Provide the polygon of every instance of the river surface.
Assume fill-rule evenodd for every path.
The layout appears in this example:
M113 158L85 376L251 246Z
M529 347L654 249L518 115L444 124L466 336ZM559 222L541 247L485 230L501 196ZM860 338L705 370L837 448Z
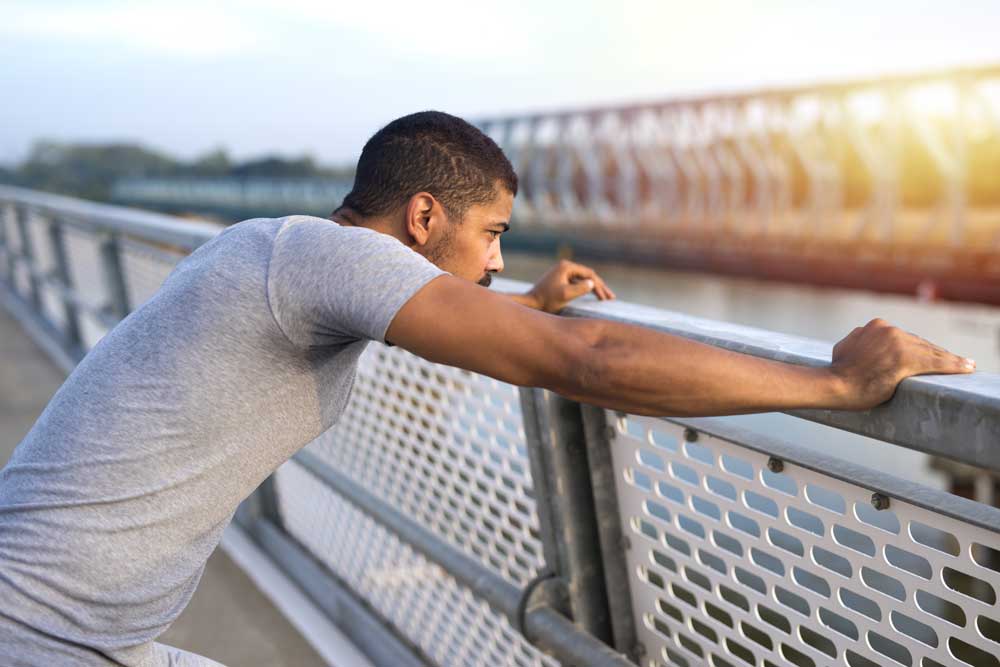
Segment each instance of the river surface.
M697 273L675 272L609 263L591 263L620 299L664 309L833 342L877 316L957 353L975 359L980 372L1000 373L1000 307L940 302L926 303L913 298L850 290L813 287ZM773 435L936 488L945 488L944 476L927 467L928 457L919 453L783 415L767 414L727 418L753 430ZM553 263L553 259L523 254L505 255L504 277L533 282Z

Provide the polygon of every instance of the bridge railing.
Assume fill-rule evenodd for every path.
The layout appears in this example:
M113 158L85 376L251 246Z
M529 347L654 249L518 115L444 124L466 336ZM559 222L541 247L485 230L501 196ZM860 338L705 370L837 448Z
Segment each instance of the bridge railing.
M296 455L242 505L236 523L379 665L625 665L623 654L641 665L788 666L900 664L911 667L996 665L1000 644L1000 509L912 483L790 440L779 419L765 433L729 419L658 419L618 413L426 361L399 349L372 344L362 358L351 402L338 424ZM149 297L176 262L217 230L197 223L10 188L0 188L0 285L5 303L68 369L114 323ZM790 416L880 440L968 464L988 475L1000 471L1000 376L963 376L906 379L890 403L865 413L801 412ZM636 323L758 356L812 366L829 362L829 344L627 304L583 303L565 310L565 316L608 318ZM499 280L501 290L519 286Z

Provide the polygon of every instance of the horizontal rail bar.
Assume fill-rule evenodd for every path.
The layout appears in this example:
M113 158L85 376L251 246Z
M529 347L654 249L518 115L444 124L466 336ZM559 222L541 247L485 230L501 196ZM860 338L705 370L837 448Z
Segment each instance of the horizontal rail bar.
M112 231L138 236L148 240L175 246L188 250L193 250L216 235L221 230L218 226L203 222L183 220L175 216L164 215L135 209L92 202L81 199L9 186L0 185L0 199L5 198L49 212L84 219L93 226Z
M474 594L516 624L522 591L499 575L495 574L458 549L440 539L431 532L376 497L328 465L320 458L304 449L293 456L293 460L300 464L336 492L349 500L411 547L439 566ZM528 609L524 619L526 639L537 646L552 653L556 658L569 664L591 667L634 667L630 661L597 639L576 629L571 621L549 607L541 606Z
M910 377L901 383L890 401L868 411L801 410L787 412L793 416L878 439L912 449L1000 472L1000 374L976 373L972 375L942 375ZM625 303L584 301L567 307L562 314L577 317L589 317L641 325L726 349L768 359L819 368L830 363L832 347L830 343Z
M813 450L803 447L782 439L760 434L717 418L672 418L668 421L779 459L852 484L863 486L870 490L1000 534L1000 509L951 494Z

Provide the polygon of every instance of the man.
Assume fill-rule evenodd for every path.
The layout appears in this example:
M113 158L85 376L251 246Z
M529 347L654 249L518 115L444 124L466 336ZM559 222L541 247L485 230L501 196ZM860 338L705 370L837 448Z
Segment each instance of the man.
M635 326L550 315L584 292L614 297L598 275L579 265L562 263L526 295L505 296L482 288L503 265L499 239L508 227L518 179L498 147L474 127L445 113L426 112L395 120L372 137L362 152L353 189L330 221L303 216L246 221L223 232L179 264L157 294L109 333L74 370L0 474L0 664L11 667L61 665L208 665L217 663L154 643L188 603L208 558L239 502L281 463L336 422L348 399L358 359L370 339L395 344L431 360L479 372L514 384L549 388L576 400L647 415L706 415L804 408L861 409L886 401L900 380L912 374L971 372L971 363L876 319L836 344L830 367L800 367L736 354Z

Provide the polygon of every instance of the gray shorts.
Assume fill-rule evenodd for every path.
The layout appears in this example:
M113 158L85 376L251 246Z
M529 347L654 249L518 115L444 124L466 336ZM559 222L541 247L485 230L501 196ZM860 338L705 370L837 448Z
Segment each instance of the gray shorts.
M226 667L219 662L176 648L156 643L136 647L127 651L129 657L113 659L91 648L58 639L3 616L0 607L0 666L5 667L51 667L55 665L62 667Z
M215 661L186 651L157 643L153 645L153 650L155 659L153 664L157 667L226 667L220 663Z

